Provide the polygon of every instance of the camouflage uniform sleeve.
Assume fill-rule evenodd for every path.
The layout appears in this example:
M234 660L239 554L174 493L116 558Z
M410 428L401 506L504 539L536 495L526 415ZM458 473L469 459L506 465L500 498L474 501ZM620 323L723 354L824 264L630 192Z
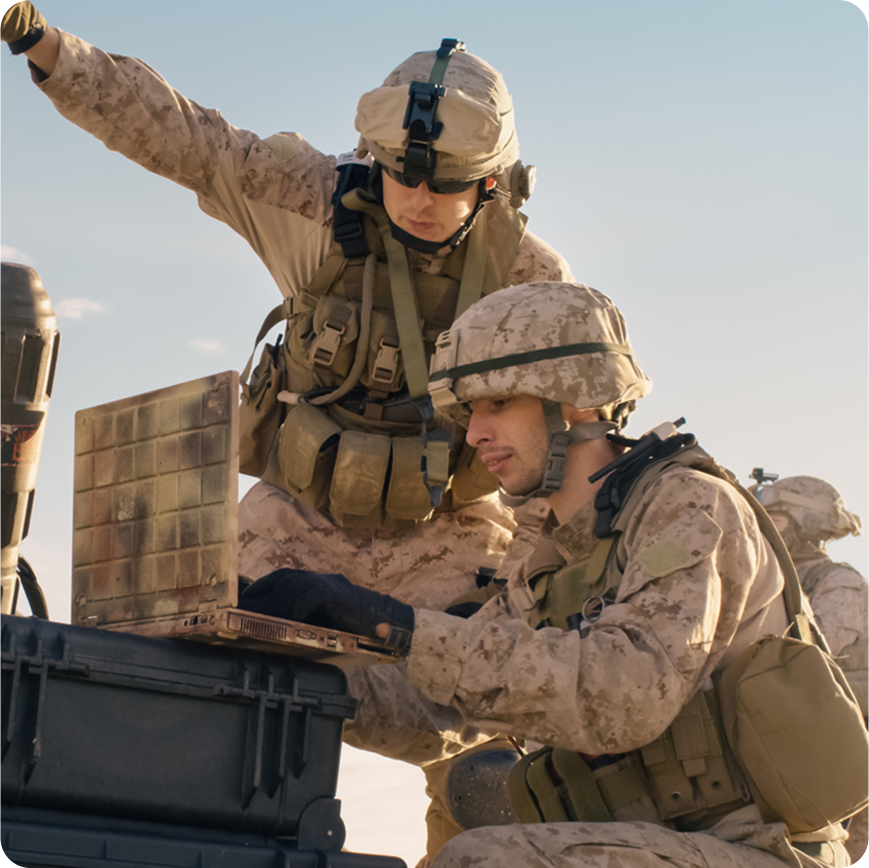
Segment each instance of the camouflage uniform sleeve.
M334 158L323 155L294 133L281 133L262 141L256 134L230 125L217 110L206 109L177 92L156 72L140 60L107 53L62 30L59 61L50 77L31 65L34 82L51 99L60 114L134 162L195 192L203 211L227 224L246 239L270 270L285 295L313 272L330 247L331 197L335 183Z
M435 704L406 680L404 666L381 665L347 672L350 691L359 704L354 719L345 723L343 740L352 746L421 766L450 757L490 738L465 721L456 709Z
M531 282L541 281L574 282L575 279L567 262L557 251L541 239L529 232L526 232L504 280L504 287Z
M869 586L866 581L856 570L844 566L827 574L821 581L811 596L810 603L830 647L832 654L836 655L867 632L867 618L869 618Z
M691 471L664 475L644 495L623 537L628 557L616 598L586 635L552 628L533 629L515 601L521 598L511 589L510 599L498 598L466 622L441 613L419 611L408 661L408 678L436 702L455 706L480 729L528 738L543 743L594 754L627 751L647 744L660 734L716 667L748 614L755 634L771 626L763 615L780 593L780 574L746 504L725 484ZM753 592L752 585L761 570L772 570L765 599ZM736 644L747 645L754 635L747 633Z

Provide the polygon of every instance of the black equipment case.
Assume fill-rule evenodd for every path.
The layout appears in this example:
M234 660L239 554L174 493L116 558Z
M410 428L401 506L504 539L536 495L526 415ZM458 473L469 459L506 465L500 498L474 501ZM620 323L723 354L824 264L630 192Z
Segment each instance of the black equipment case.
M4 615L2 619L2 794L4 824L26 809L114 818L276 838L285 847L338 852L345 838L339 803L335 798L343 721L354 715L355 701L347 692L345 675L337 668L290 657L204 645L184 640L158 639Z
M2 846L7 858L26 868L408 868L404 860L396 857L307 849L300 850L283 842L251 835L198 829L174 825L119 820L26 808L5 808L2 817Z

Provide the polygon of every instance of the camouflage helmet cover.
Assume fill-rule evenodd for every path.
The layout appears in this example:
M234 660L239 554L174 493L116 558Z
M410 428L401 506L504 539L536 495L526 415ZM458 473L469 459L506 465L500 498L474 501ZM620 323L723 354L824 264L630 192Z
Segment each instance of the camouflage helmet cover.
M792 517L798 528L802 537L826 540L837 540L849 534L856 536L860 534L861 522L858 516L846 509L842 496L830 483L818 478L807 476L795 476L781 479L771 484L755 487L754 492L761 504L771 513L785 513Z
M439 156L433 176L435 180L472 180L495 175L513 169L519 158L519 148L515 130L512 98L500 73L482 59L461 50L450 56L442 81L446 91L437 106L437 120L444 125L439 135L431 144ZM376 161L396 171L402 171L402 158L408 143L408 132L403 126L411 81L427 82L436 60L435 50L413 54L388 75L381 87L364 94L359 100L355 126L360 135L357 157L361 158L370 153Z
M461 405L476 398L528 394L581 409L604 408L627 404L650 393L652 384L634 357L623 316L607 296L587 286L568 283L533 282L500 290L483 298L465 312L439 337L431 365L429 392L438 411L455 419L463 415Z

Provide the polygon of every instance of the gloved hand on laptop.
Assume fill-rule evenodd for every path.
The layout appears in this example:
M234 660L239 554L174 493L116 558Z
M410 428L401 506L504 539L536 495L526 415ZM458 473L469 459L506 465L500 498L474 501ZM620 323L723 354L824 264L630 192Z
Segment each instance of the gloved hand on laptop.
M246 588L239 602L239 608L259 613L380 639L389 647L404 654L409 648L414 627L414 612L412 607L386 595L354 585L342 574L326 574L290 569L279 569L261 578Z

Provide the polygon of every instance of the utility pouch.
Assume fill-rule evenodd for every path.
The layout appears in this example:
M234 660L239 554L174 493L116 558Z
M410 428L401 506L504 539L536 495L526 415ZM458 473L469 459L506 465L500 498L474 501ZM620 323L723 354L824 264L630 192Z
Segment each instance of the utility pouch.
M305 358L309 366L324 375L326 370L337 378L337 382L328 381L326 385L337 385L344 381L349 373L354 361L359 330L359 317L360 303L342 296L328 294L319 300L313 315L313 338L308 339L307 352Z
M545 747L522 758L511 770L507 780L508 791L514 811L522 823L579 821L590 822L611 822L615 820L637 820L660 823L660 817L649 795L648 786L636 753L628 754L593 769L581 754L564 749Z
M650 782L650 791L662 819L672 819L686 814L710 810L724 804L750 801L750 796L725 748L725 740L721 731L715 691L696 693L681 710L668 729L654 741L639 751Z
M865 724L857 702L840 667L821 647L795 638L770 636L752 644L717 676L723 724L727 739L748 781L755 800L766 822L785 822L792 833L811 832L846 819L867 805L869 746Z
M423 446L421 437L392 437L391 442L392 458L390 475L385 504L386 513L395 519L408 519L416 521L424 521L432 514L432 508L429 492L424 483L421 465Z
M454 499L463 503L477 500L497 490L498 486L498 480L488 469L480 458L478 450L465 442L462 446L457 458L456 466L449 487Z
M341 526L381 524L382 519L381 498L388 470L391 444L389 436L354 430L345 430L340 438L329 494L329 508L336 523Z
M307 504L319 509L326 505L329 485L342 428L322 410L310 404L299 404L290 409L282 426L278 448L278 462L289 492Z
M276 397L285 387L286 371L280 338L274 347L266 343L259 362L252 372L249 382L241 384L241 398L239 410L239 472L260 478L266 467L269 453L280 425L283 406Z

